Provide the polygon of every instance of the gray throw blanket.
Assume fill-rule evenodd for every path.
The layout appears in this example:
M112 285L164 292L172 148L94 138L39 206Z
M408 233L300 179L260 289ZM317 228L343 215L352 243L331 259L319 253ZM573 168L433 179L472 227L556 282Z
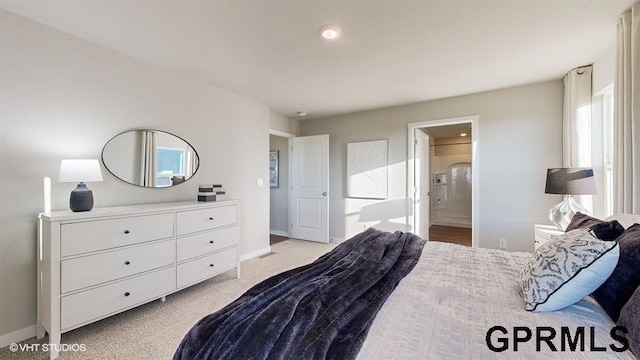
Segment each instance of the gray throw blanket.
M352 359L356 357L365 339L371 324L380 308L402 278L411 271L419 259L425 240L411 233L389 233L370 228L339 245L333 250L310 264L278 274L256 285L236 300L222 309L201 319L185 336L174 355L174 360L213 359Z

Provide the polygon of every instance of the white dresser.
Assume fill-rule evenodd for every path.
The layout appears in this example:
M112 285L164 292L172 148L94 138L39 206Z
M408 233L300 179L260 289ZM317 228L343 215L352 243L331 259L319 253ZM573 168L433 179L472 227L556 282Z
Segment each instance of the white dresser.
M48 332L50 344L59 344L62 333L157 299L162 299L169 294L234 268L239 278L238 244L239 240L239 205L237 201L208 202L187 201L92 209L93 211L76 213L69 211L39 213L37 278L37 337L41 338ZM58 357L56 346L50 346L50 359Z

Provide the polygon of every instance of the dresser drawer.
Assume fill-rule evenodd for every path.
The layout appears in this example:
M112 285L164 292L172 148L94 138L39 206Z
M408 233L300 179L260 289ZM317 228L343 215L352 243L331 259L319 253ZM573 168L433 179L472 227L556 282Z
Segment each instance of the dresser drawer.
M85 287L102 283L173 264L175 244L174 240L169 240L102 253L61 261L61 293L77 290Z
M192 235L177 239L177 261L179 262L198 256L213 252L238 243L239 235L239 231L237 226L220 229L194 235Z
M161 297L175 289L175 269L172 267L143 275L83 292L67 296L61 297L61 329L64 331L82 324L113 314L130 307Z
M61 229L61 257L106 249L159 239L172 237L174 232L174 225L173 213L162 214L93 221L80 223L62 224Z
M214 276L220 273L231 269L237 266L237 247L233 247L204 257L195 259L177 266L177 287L180 288L206 279Z
M219 227L237 224L237 205L230 205L203 209L178 212L176 216L177 218L177 236L212 229Z

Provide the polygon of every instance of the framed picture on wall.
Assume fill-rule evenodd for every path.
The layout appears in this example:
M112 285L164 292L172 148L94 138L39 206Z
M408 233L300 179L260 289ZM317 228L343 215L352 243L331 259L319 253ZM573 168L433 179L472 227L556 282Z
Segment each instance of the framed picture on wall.
M347 196L354 198L385 199L387 198L388 177L387 140L377 140L347 143Z
M269 154L269 172L270 188L278 188L279 186L278 162L279 156L279 150L272 150Z

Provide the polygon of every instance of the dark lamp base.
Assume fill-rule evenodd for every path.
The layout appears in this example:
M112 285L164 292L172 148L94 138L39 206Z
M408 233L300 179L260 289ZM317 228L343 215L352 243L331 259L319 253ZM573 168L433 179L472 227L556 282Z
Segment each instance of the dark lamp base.
M77 188L71 192L70 201L70 208L73 212L77 212L90 211L93 207L93 198L92 191L86 187L86 185L82 182L77 185Z

